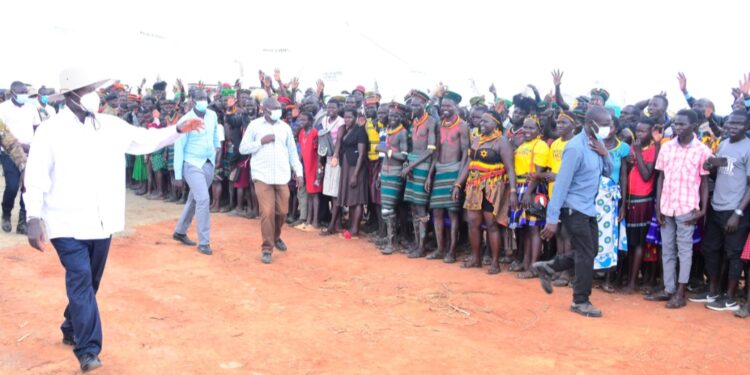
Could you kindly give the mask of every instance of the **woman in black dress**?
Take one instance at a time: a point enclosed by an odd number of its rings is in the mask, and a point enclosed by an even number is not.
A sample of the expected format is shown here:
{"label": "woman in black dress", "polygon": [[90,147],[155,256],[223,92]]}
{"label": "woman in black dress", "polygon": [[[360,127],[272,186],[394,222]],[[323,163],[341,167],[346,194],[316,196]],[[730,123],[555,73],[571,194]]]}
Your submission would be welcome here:
{"label": "woman in black dress", "polygon": [[[352,238],[357,238],[359,234],[359,227],[363,212],[363,207],[368,201],[368,184],[366,163],[369,140],[365,128],[357,124],[357,118],[362,116],[355,110],[345,109],[343,115],[344,127],[339,130],[334,156],[339,160],[335,162],[341,166],[341,174],[338,201],[339,207],[349,207],[349,221],[350,225],[349,234]],[[342,233],[343,237],[348,237],[347,233]]]}

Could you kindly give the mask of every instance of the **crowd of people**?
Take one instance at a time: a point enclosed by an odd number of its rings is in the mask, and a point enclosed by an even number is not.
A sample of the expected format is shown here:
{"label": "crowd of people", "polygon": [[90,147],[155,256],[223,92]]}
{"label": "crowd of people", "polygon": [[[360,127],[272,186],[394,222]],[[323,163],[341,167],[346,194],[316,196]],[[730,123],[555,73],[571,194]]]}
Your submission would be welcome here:
{"label": "crowd of people", "polygon": [[[131,87],[117,82],[98,91],[98,112],[117,116],[136,128],[164,128],[192,118],[201,120],[205,130],[178,138],[175,144],[143,156],[125,155],[127,188],[149,199],[186,205],[173,237],[184,244],[197,245],[185,235],[194,215],[198,223],[198,251],[211,255],[209,212],[262,220],[262,261],[270,263],[273,249],[287,250],[280,234],[284,222],[298,230],[345,240],[369,240],[385,255],[401,252],[412,258],[424,257],[470,268],[488,266],[488,274],[498,274],[504,267],[521,279],[539,278],[545,290],[571,285],[574,290],[572,310],[587,316],[602,316],[589,300],[593,280],[604,292],[643,293],[648,301],[665,301],[668,308],[684,307],[688,300],[705,304],[710,310],[733,311],[740,317],[750,316],[750,219],[750,114],[750,75],[732,90],[735,103],[720,116],[709,99],[697,99],[688,92],[684,74],[677,75],[686,108],[672,111],[665,93],[623,107],[608,105],[609,91],[598,87],[568,103],[563,99],[562,72],[552,71],[553,90],[543,96],[530,84],[533,96],[498,97],[493,85],[489,94],[466,99],[441,84],[433,91],[410,90],[403,98],[385,101],[377,91],[358,86],[352,90],[330,95],[320,79],[313,88],[301,90],[297,78],[284,82],[278,69],[271,76],[259,71],[258,87],[244,87],[240,82],[211,85],[158,82]],[[29,86],[16,81],[0,95],[0,134],[3,140],[2,162],[6,184],[2,206],[2,230],[11,232],[10,215],[23,178],[24,164],[36,127],[54,117],[65,103],[52,100],[55,91],[44,87],[29,93]],[[17,233],[25,233],[27,219],[22,198]]]}

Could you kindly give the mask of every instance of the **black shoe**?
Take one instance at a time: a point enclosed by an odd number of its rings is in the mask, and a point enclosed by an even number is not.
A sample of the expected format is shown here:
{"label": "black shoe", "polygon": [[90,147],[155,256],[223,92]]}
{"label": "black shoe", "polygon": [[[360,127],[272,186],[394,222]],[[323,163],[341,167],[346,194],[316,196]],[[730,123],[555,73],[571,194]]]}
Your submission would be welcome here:
{"label": "black shoe", "polygon": [[198,252],[205,255],[212,255],[212,251],[209,245],[205,244],[207,245],[199,245],[198,248]]}
{"label": "black shoe", "polygon": [[591,317],[598,318],[603,316],[602,312],[594,307],[590,302],[588,302],[579,304],[573,303],[570,308],[571,311],[577,313],[586,317]]}
{"label": "black shoe", "polygon": [[707,293],[703,293],[692,296],[694,297],[689,297],[688,300],[692,302],[703,303],[711,303],[716,301],[720,299],[722,297],[719,295],[711,295],[710,293],[706,292]]}
{"label": "black shoe", "polygon": [[282,252],[287,250],[287,247],[285,243],[279,238],[275,243],[275,248]]}
{"label": "black shoe", "polygon": [[92,353],[84,353],[79,359],[80,367],[82,372],[85,373],[93,370],[98,368],[102,366],[102,364],[97,355]]}
{"label": "black shoe", "polygon": [[552,278],[555,272],[551,267],[552,261],[538,261],[533,264],[531,269],[537,273],[543,289],[547,294],[553,293]]}
{"label": "black shoe", "polygon": [[264,264],[270,264],[272,261],[272,253],[268,252],[264,252],[261,259]]}
{"label": "black shoe", "polygon": [[12,223],[11,225],[10,217],[3,217],[2,220],[2,230],[7,233],[10,233],[12,229]]}
{"label": "black shoe", "polygon": [[64,332],[62,342],[64,345],[71,346],[75,346],[75,340],[73,336],[65,333]]}
{"label": "black shoe", "polygon": [[645,296],[644,299],[648,301],[657,302],[665,302],[670,300],[672,296],[672,294],[670,294],[662,290],[662,291],[652,294]]}
{"label": "black shoe", "polygon": [[704,304],[706,308],[711,310],[718,311],[736,311],[740,309],[740,305],[737,303],[736,299],[727,296],[723,296],[712,302]]}
{"label": "black shoe", "polygon": [[195,246],[197,243],[189,239],[186,234],[173,233],[173,239],[180,242],[185,245],[191,246]]}
{"label": "black shoe", "polygon": [[25,235],[27,234],[26,227],[27,229],[27,226],[24,218],[24,221],[19,220],[16,230],[17,235],[18,234]]}

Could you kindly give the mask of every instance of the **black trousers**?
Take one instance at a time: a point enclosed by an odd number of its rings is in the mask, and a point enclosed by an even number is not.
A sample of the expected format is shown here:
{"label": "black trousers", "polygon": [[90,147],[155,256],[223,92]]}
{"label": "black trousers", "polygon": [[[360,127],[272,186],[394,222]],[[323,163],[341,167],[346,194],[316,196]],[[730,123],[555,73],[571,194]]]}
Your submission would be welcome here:
{"label": "black trousers", "polygon": [[598,230],[596,217],[588,216],[569,208],[563,208],[560,217],[561,224],[566,230],[571,242],[572,251],[564,255],[558,255],[553,259],[552,268],[558,272],[573,268],[575,268],[575,276],[573,282],[573,302],[579,304],[588,302],[592,289],[594,259],[597,253],[598,243]]}
{"label": "black trousers", "polygon": [[740,218],[738,229],[732,233],[726,233],[724,228],[727,222],[732,215],[734,211],[715,211],[711,210],[706,221],[706,227],[703,242],[703,250],[705,261],[706,272],[711,277],[719,277],[721,270],[721,253],[724,252],[725,256],[725,261],[728,262],[728,276],[730,280],[739,280],[743,267],[742,261],[740,257],[746,241],[750,227],[748,216],[750,213],[746,212],[745,216]]}
{"label": "black trousers", "polygon": [[[9,218],[14,207],[15,200],[19,192],[20,178],[21,172],[7,153],[3,151],[4,152],[0,152],[0,163],[2,163],[5,180],[5,187],[2,200],[2,214],[4,218]],[[25,203],[21,195],[20,204],[20,211],[25,213]]]}

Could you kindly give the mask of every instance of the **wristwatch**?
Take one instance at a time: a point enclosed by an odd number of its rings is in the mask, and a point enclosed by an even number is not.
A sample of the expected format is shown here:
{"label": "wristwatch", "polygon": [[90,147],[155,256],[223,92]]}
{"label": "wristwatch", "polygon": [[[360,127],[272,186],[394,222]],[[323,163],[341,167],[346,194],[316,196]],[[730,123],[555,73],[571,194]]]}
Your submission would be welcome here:
{"label": "wristwatch", "polygon": [[735,209],[734,212],[737,216],[742,217],[744,216],[744,212],[740,209]]}

